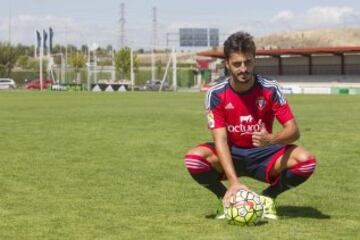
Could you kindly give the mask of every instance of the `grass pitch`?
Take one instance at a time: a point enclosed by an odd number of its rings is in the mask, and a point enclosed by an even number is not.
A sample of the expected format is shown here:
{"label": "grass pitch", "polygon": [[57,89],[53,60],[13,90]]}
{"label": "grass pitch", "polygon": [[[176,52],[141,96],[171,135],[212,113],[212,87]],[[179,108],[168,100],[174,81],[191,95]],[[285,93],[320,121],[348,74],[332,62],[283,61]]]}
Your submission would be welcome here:
{"label": "grass pitch", "polygon": [[[210,139],[205,120],[203,108],[203,94],[187,93],[75,93],[0,92],[0,239],[22,240],[27,239],[181,239],[283,239],[360,239],[360,187],[360,155],[359,144],[360,96],[288,96],[301,129],[302,137],[298,143],[316,154],[319,163],[315,173],[305,184],[280,196],[278,200],[280,220],[253,227],[230,226],[224,222],[205,218],[216,209],[216,199],[193,181],[184,168],[183,155],[189,148]],[[266,184],[243,178],[244,183],[259,192]]]}

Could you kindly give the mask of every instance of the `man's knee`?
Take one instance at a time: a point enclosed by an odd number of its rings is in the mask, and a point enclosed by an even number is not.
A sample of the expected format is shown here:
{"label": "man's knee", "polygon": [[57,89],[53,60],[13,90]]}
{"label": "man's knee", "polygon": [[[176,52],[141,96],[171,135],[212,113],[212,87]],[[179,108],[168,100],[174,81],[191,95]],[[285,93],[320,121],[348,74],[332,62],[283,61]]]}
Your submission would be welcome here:
{"label": "man's knee", "polygon": [[305,150],[301,150],[297,155],[295,158],[298,163],[303,162],[310,160],[315,160],[316,163],[316,158],[314,154],[312,152]]}
{"label": "man's knee", "polygon": [[185,155],[185,156],[188,155],[196,155],[206,158],[208,157],[206,152],[202,149],[198,147],[196,147],[188,151]]}
{"label": "man's knee", "polygon": [[196,174],[204,172],[209,171],[211,167],[211,163],[207,160],[206,151],[202,151],[204,150],[198,148],[194,148],[187,152],[184,156],[185,167],[186,167],[190,174]]}
{"label": "man's knee", "polygon": [[303,151],[299,151],[297,155],[295,156],[296,164],[295,164],[289,169],[293,170],[291,171],[299,175],[308,176],[310,176],[315,170],[317,163],[317,162],[316,158],[314,154],[306,150],[301,150]]}
{"label": "man's knee", "polygon": [[210,147],[201,145],[192,149],[186,153],[184,159],[186,168],[191,172],[189,173],[195,172],[199,173],[198,172],[206,171],[210,170],[206,167],[213,168],[218,172],[222,172],[222,168],[219,162],[219,160],[215,152],[215,150]]}

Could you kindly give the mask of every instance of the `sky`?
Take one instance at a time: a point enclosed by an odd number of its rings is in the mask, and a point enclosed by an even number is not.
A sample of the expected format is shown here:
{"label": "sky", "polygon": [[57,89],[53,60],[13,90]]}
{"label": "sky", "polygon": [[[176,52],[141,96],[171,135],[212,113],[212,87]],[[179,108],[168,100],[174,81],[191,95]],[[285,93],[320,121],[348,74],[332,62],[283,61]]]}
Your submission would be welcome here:
{"label": "sky", "polygon": [[321,28],[360,27],[360,0],[326,1],[318,0],[270,0],[266,1],[256,0],[183,0],[179,1],[165,0],[0,0],[0,42],[10,41],[14,44],[19,43],[29,45],[34,44],[35,40],[34,30],[47,30],[51,26],[54,31],[54,44],[72,44],[78,46],[84,44],[95,47],[111,45],[117,48],[120,42],[120,4],[125,3],[125,39],[126,45],[136,48],[147,48],[151,45],[153,33],[153,8],[156,7],[157,14],[156,35],[159,48],[168,47],[166,35],[170,36],[168,44],[178,46],[177,35],[179,28],[186,27],[218,28],[220,32],[220,39],[221,43],[230,33],[241,30],[247,31],[255,36],[262,36],[273,32],[292,31]]}

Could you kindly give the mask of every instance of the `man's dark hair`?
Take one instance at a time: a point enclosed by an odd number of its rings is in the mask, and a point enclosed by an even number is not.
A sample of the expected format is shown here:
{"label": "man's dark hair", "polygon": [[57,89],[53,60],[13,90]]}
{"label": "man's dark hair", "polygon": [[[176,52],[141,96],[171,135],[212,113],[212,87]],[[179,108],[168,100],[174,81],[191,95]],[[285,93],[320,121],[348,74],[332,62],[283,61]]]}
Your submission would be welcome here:
{"label": "man's dark hair", "polygon": [[255,43],[252,36],[249,33],[240,31],[230,35],[224,43],[224,55],[226,60],[228,60],[231,54],[232,53],[236,52],[249,53],[253,54],[253,56],[255,56],[256,48]]}

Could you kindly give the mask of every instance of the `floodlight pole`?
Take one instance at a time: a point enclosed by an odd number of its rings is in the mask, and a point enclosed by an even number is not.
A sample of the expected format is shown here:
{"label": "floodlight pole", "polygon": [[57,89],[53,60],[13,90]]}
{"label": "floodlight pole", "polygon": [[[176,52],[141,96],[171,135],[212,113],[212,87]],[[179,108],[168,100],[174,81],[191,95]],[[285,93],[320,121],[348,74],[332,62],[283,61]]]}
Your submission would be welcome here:
{"label": "floodlight pole", "polygon": [[40,49],[40,60],[39,58],[40,62],[40,80],[39,78],[40,82],[40,91],[44,90],[43,89],[43,55],[44,53],[43,44],[41,44]]}
{"label": "floodlight pole", "polygon": [[177,61],[175,47],[173,47],[172,50],[172,59],[173,75],[173,88],[175,92],[177,89]]}
{"label": "floodlight pole", "polygon": [[35,29],[34,34],[35,38],[34,51],[34,58],[37,58],[37,50],[38,52],[37,43],[37,34]]}
{"label": "floodlight pole", "polygon": [[115,55],[114,57],[115,53],[113,49],[111,52],[112,58],[112,70],[111,74],[112,78],[112,81],[115,81],[116,79],[116,72],[115,59]]}
{"label": "floodlight pole", "polygon": [[64,58],[65,62],[64,67],[65,75],[64,82],[66,82],[67,74],[68,59],[68,49],[67,44],[66,42],[65,51],[65,60]]}
{"label": "floodlight pole", "polygon": [[12,6],[10,0],[9,3],[9,28],[8,37],[9,45],[11,45],[11,44],[12,39],[11,41],[12,28],[11,30],[12,26]]}
{"label": "floodlight pole", "polygon": [[90,47],[88,43],[87,51],[87,55],[88,59],[87,66],[88,71],[87,76],[87,89],[88,91],[92,90],[90,88],[90,81],[91,73],[91,69],[90,56],[91,58]]}
{"label": "floodlight pole", "polygon": [[60,83],[64,83],[65,81],[65,68],[64,57],[63,53],[60,53],[61,61],[61,76]]}
{"label": "floodlight pole", "polygon": [[97,84],[98,80],[97,75],[98,71],[97,66],[97,61],[96,50],[93,51],[94,63],[94,69],[93,67],[94,71],[94,80]]}
{"label": "floodlight pole", "polygon": [[151,74],[152,72],[151,76],[151,80],[154,81],[155,79],[155,58],[154,47],[152,47],[151,52]]}
{"label": "floodlight pole", "polygon": [[67,18],[65,25],[65,75],[64,82],[66,82],[67,73],[68,61],[68,20]]}
{"label": "floodlight pole", "polygon": [[133,48],[130,48],[130,71],[131,87],[131,91],[134,91],[134,83],[135,85],[134,76],[134,65],[133,52]]}

